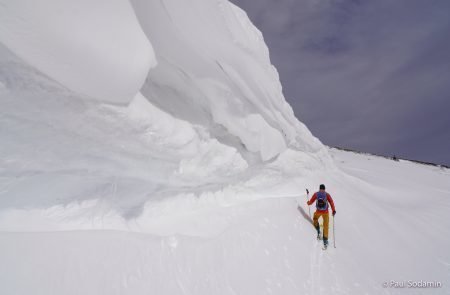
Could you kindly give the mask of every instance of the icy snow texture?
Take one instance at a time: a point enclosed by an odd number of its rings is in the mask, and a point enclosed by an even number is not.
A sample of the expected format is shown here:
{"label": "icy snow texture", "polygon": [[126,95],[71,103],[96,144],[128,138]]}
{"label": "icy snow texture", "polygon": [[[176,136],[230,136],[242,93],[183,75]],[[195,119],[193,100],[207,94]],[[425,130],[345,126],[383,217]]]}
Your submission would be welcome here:
{"label": "icy snow texture", "polygon": [[237,137],[249,152],[258,152],[263,160],[271,159],[289,146],[303,151],[318,153],[324,148],[295,117],[291,108],[286,102],[282,94],[278,75],[275,69],[270,63],[268,50],[259,31],[251,24],[245,13],[239,8],[227,1],[221,0],[216,1],[204,0],[183,1],[177,0],[155,1],[131,0],[144,31],[154,46],[159,66],[149,72],[149,76],[142,90],[143,95],[155,104],[175,116],[213,129],[225,129],[229,136],[221,135],[223,140],[229,143],[230,137]]}
{"label": "icy snow texture", "polygon": [[47,0],[38,2],[31,0],[0,0],[0,42],[37,69],[60,83],[74,91],[102,101],[117,103],[129,103],[141,87],[151,66],[155,66],[156,62],[151,45],[142,31],[129,2],[125,0],[79,0],[75,1],[67,0]]}

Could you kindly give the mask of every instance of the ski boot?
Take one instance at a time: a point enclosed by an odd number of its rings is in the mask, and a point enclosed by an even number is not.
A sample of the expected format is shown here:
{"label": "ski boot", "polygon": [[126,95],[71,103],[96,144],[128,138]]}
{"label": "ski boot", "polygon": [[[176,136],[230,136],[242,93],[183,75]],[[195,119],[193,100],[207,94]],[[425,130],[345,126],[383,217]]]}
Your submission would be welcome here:
{"label": "ski boot", "polygon": [[324,249],[327,249],[328,245],[328,238],[323,237],[325,238],[323,238],[324,245]]}

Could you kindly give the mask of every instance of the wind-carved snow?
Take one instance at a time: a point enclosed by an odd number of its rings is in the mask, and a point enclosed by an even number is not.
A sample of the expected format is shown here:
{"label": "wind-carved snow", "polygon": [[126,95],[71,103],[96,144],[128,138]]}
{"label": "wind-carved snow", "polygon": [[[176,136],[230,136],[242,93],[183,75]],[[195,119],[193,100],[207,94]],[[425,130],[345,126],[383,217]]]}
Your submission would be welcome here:
{"label": "wind-carved snow", "polygon": [[[277,72],[272,65],[261,34],[250,22],[242,10],[224,0],[104,1],[40,1],[38,7],[32,0],[0,1],[0,263],[0,294],[364,294],[397,293],[392,289],[382,289],[383,280],[439,280],[448,286],[449,254],[449,224],[448,213],[450,194],[448,171],[368,156],[329,151],[296,118],[283,97]],[[304,187],[312,189],[322,182],[326,183],[337,207],[336,230],[329,238],[337,238],[337,249],[320,250],[305,205]]]}
{"label": "wind-carved snow", "polygon": [[0,0],[0,41],[16,54],[38,70],[72,90],[79,93],[98,100],[115,103],[129,103],[141,87],[150,68],[156,65],[153,49],[143,32],[134,14],[133,9],[128,1],[122,0],[104,0],[96,1],[82,0],[78,1],[60,0],[47,0],[37,3],[31,0],[20,0],[14,1]]}
{"label": "wind-carved snow", "polygon": [[148,73],[148,78],[142,90],[143,96],[175,117],[206,126],[210,132],[223,128],[228,134],[224,140],[230,143],[229,138],[238,138],[248,151],[259,154],[263,161],[274,158],[288,146],[306,152],[322,153],[321,159],[327,157],[321,144],[295,117],[292,110],[283,97],[277,72],[270,63],[268,51],[261,34],[250,22],[243,11],[227,1],[138,1],[115,0],[90,2],[86,1],[64,1],[48,0],[37,6],[30,0],[2,1],[0,37],[1,42],[30,65],[73,91],[104,102],[129,103],[139,90]]}
{"label": "wind-carved snow", "polygon": [[234,148],[219,143],[216,139],[210,138],[203,140],[200,138],[199,134],[190,123],[173,117],[153,105],[139,93],[126,109],[111,107],[119,112],[123,112],[124,115],[139,126],[145,129],[145,134],[150,135],[148,139],[150,143],[154,143],[156,138],[163,145],[181,155],[178,171],[175,173],[181,177],[208,178],[208,176],[217,173],[223,176],[229,176],[243,171],[248,167],[247,163]]}
{"label": "wind-carved snow", "polygon": [[268,51],[261,34],[250,22],[242,10],[227,1],[196,0],[187,2],[175,0],[163,1],[149,1],[133,0],[132,3],[144,31],[155,48],[158,66],[151,70],[141,93],[153,103],[176,117],[208,127],[221,126],[232,136],[237,137],[249,152],[258,153],[263,160],[271,159],[288,147],[300,149],[305,152],[319,153],[323,147],[295,117],[291,108],[286,102],[282,94],[278,75],[275,69],[270,63]]}

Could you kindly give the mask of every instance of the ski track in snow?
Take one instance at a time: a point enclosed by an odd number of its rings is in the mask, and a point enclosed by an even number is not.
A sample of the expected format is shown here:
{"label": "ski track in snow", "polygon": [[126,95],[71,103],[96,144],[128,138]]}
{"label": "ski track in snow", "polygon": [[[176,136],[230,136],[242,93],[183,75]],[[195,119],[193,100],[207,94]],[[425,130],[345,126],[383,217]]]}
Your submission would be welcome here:
{"label": "ski track in snow", "polygon": [[[186,293],[245,294],[257,292],[261,294],[296,294],[300,292],[306,294],[381,294],[402,294],[396,290],[385,290],[381,288],[382,274],[367,268],[362,271],[360,263],[371,266],[374,262],[370,257],[371,250],[362,243],[353,248],[355,241],[350,241],[353,234],[352,226],[345,226],[343,212],[347,208],[338,202],[342,197],[335,196],[336,204],[342,220],[340,224],[340,243],[336,249],[331,246],[325,251],[321,250],[322,242],[315,239],[315,231],[309,222],[301,217],[293,198],[260,200],[226,208],[229,213],[222,216],[233,216],[241,220],[218,236],[207,238],[199,238],[177,235],[162,237],[136,233],[97,231],[86,231],[43,233],[0,233],[0,258],[7,264],[15,260],[15,266],[9,269],[1,286],[18,294],[22,294],[15,284],[14,277],[30,282],[29,286],[45,286],[49,279],[55,277],[63,270],[65,279],[60,288],[66,294],[78,294],[70,290],[74,284],[80,284],[81,274],[77,272],[78,267],[88,268],[106,276],[105,280],[119,280],[120,285],[103,286],[100,292],[111,294],[140,294],[146,290],[151,290],[156,294]],[[38,281],[31,280],[32,270],[38,268],[45,261],[58,261],[54,267],[47,269],[46,275],[40,275]],[[91,281],[77,286],[80,291],[95,286],[100,287],[95,281],[100,279],[96,274]],[[396,265],[390,266],[388,259],[381,262],[399,272],[406,270]],[[448,273],[448,264],[441,263],[446,271],[437,277],[444,279]],[[93,259],[99,249],[108,250],[102,255]],[[426,255],[417,249],[409,255]],[[417,273],[425,275],[432,270],[428,268]],[[35,252],[40,253],[42,258],[36,260]],[[31,272],[25,272],[23,267],[31,268]],[[246,215],[235,216],[236,211]],[[158,281],[165,277],[170,279],[166,281]],[[291,287],[283,290],[284,284]],[[115,267],[110,268],[115,260]],[[382,238],[376,235],[373,239]],[[311,260],[309,264],[304,259]]]}

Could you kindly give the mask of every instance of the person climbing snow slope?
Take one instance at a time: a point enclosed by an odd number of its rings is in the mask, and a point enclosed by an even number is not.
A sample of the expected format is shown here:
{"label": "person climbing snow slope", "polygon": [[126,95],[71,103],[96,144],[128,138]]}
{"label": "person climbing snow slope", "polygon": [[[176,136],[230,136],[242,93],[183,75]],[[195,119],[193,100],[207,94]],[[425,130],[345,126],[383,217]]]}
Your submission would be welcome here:
{"label": "person climbing snow slope", "polygon": [[306,203],[309,205],[316,203],[316,211],[313,217],[313,224],[317,231],[317,238],[320,239],[320,233],[319,218],[322,217],[323,221],[323,237],[324,247],[327,248],[328,244],[329,219],[329,214],[328,209],[330,204],[332,211],[333,217],[336,213],[336,212],[333,200],[330,194],[325,191],[325,185],[321,184],[318,192],[314,193],[311,199]]}

